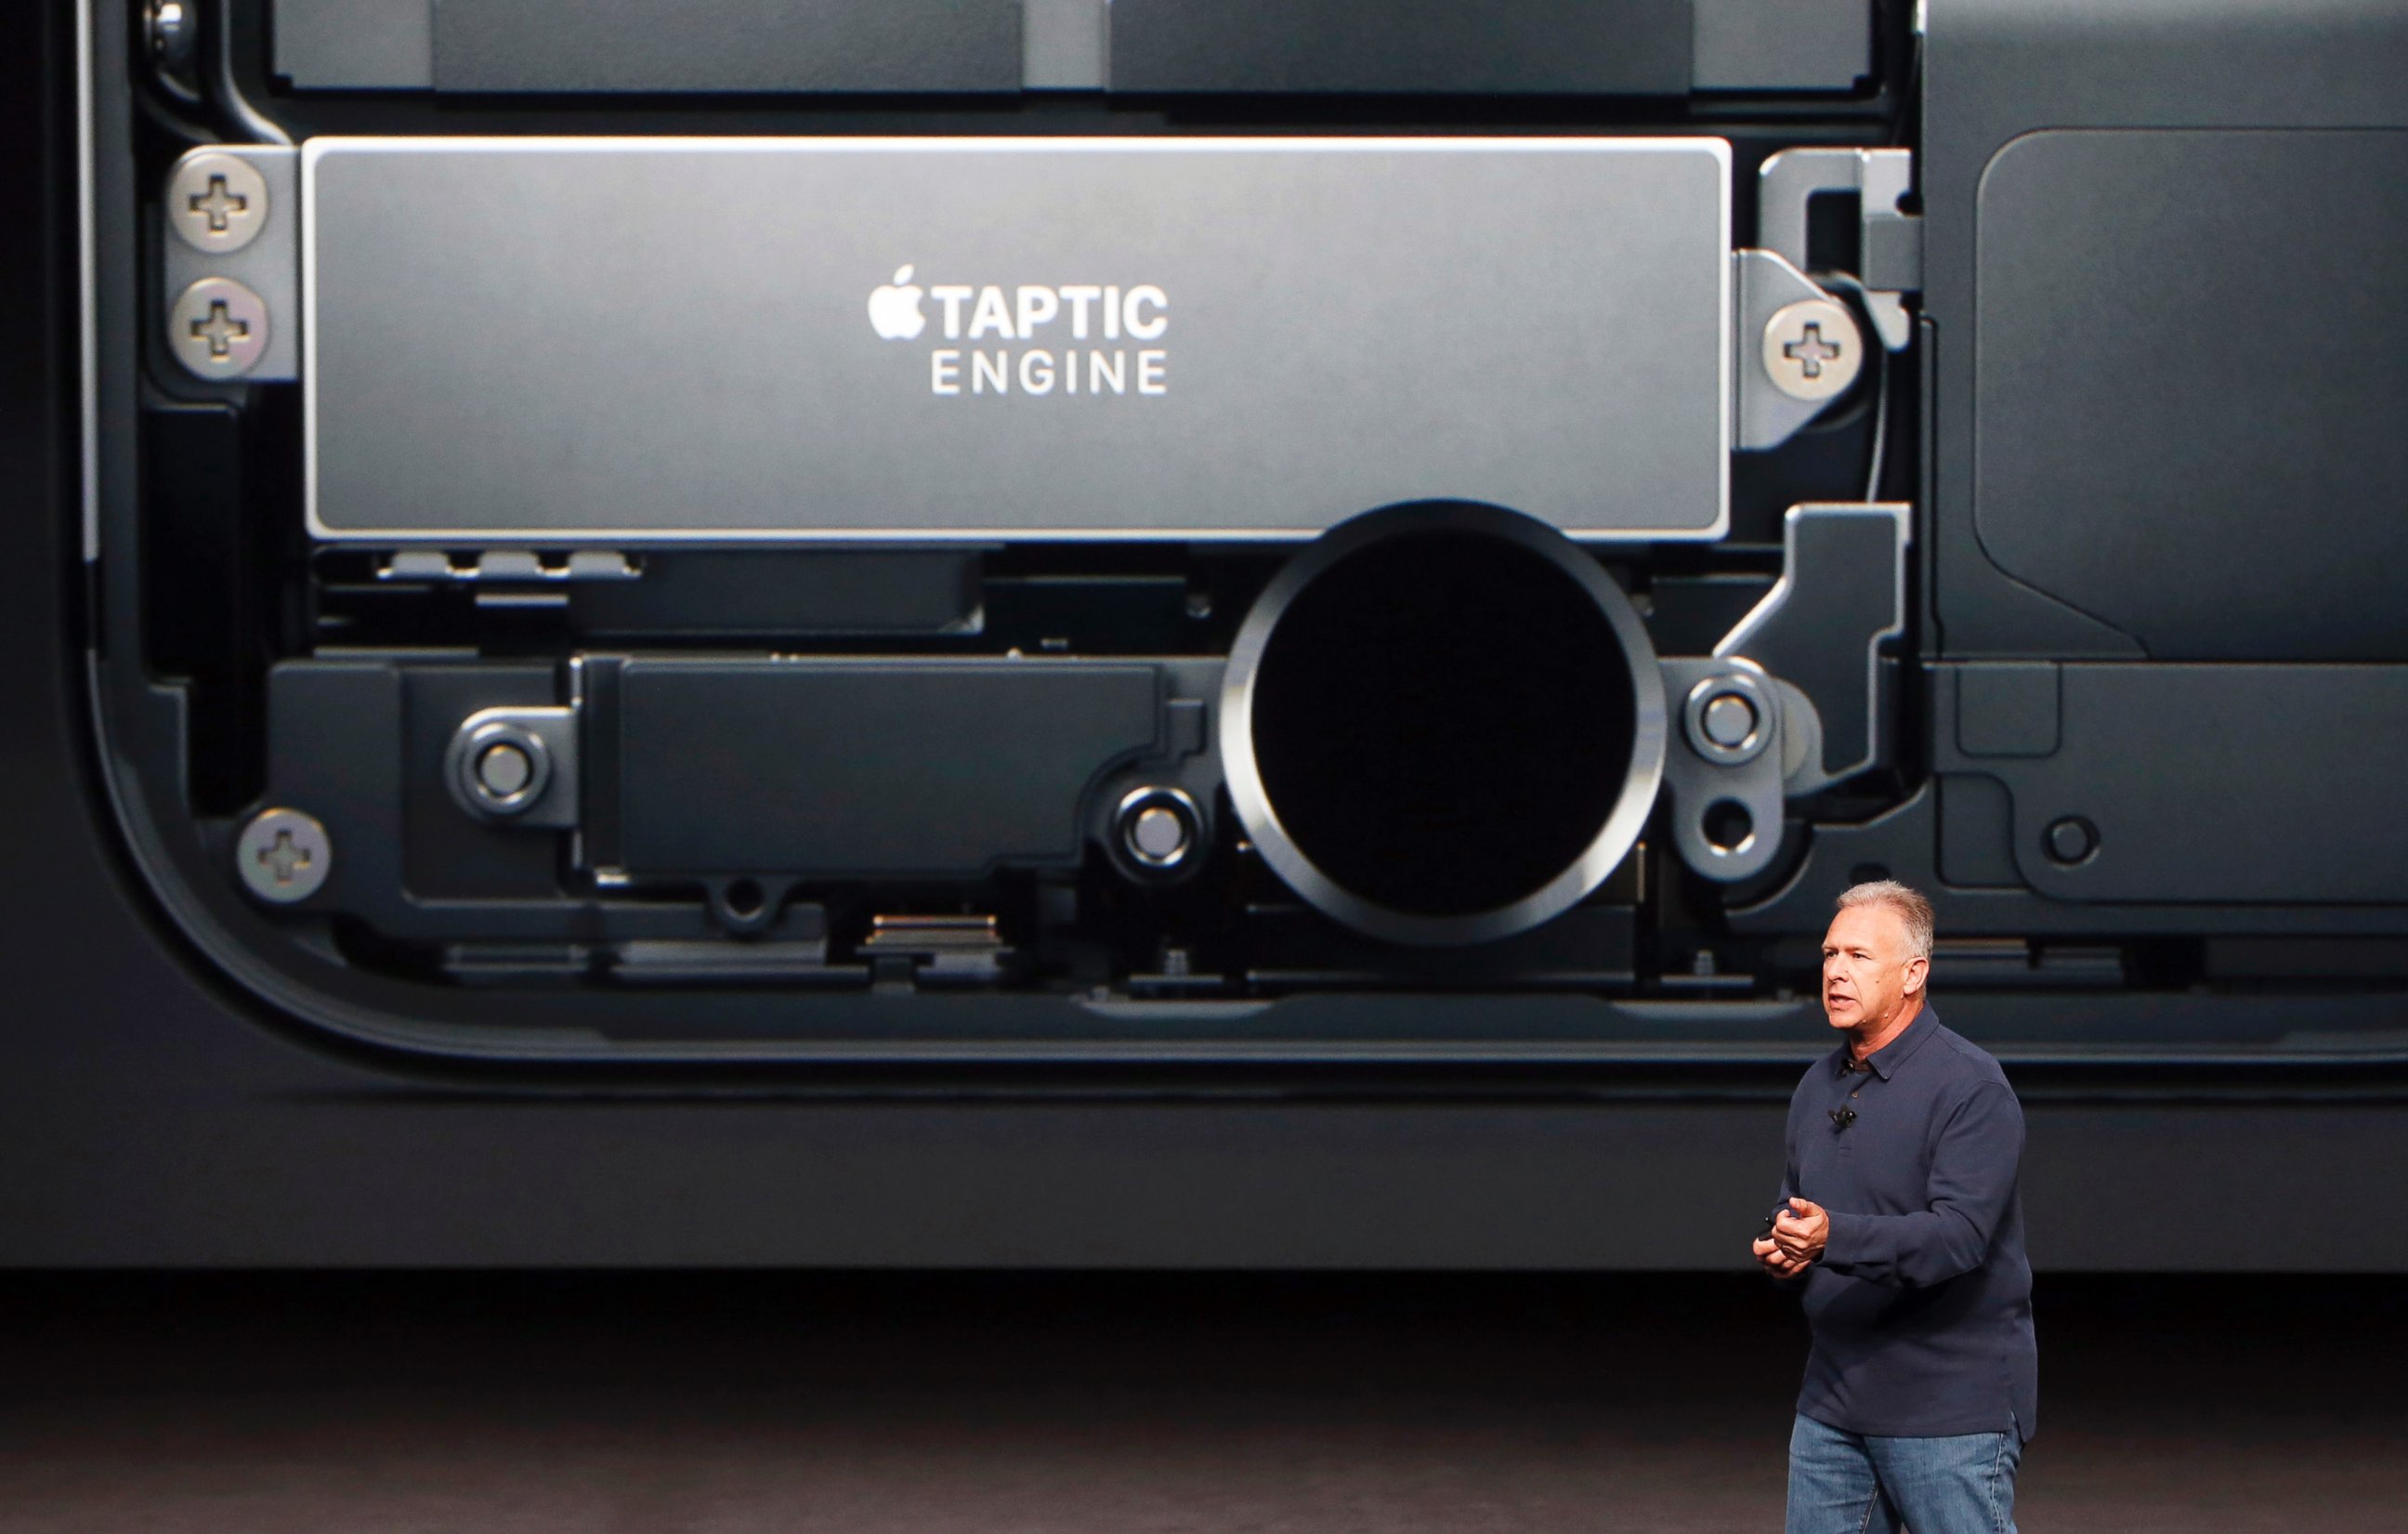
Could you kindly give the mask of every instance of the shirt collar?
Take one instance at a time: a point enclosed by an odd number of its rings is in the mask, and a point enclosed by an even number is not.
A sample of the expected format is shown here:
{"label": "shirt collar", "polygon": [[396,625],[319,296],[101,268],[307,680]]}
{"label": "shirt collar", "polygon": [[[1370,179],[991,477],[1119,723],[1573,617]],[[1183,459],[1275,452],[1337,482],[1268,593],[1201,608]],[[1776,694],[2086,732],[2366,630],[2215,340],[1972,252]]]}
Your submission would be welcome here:
{"label": "shirt collar", "polygon": [[[1928,999],[1902,1032],[1870,1055],[1865,1062],[1871,1071],[1885,1082],[1891,1079],[1898,1068],[1918,1049],[1936,1030],[1936,1011]],[[1837,1053],[1834,1070],[1842,1076],[1852,1072],[1854,1058],[1852,1048],[1844,1042]]]}

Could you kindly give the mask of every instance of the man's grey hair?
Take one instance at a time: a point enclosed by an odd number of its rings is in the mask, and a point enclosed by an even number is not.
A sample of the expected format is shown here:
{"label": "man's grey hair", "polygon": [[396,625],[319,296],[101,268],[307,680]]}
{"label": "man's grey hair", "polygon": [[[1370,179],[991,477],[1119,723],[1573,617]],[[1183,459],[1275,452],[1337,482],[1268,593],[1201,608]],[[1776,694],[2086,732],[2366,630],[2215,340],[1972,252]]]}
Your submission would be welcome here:
{"label": "man's grey hair", "polygon": [[1838,896],[1837,909],[1843,910],[1874,905],[1885,906],[1895,911],[1905,925],[1910,957],[1930,959],[1934,932],[1934,910],[1928,897],[1912,888],[1890,879],[1855,884]]}

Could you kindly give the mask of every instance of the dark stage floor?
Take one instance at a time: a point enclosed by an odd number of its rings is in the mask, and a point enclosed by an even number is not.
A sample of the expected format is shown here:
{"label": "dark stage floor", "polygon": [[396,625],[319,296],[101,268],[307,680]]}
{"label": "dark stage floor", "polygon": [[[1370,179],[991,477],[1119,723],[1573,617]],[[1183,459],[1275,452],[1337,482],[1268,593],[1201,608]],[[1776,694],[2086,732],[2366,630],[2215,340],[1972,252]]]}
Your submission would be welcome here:
{"label": "dark stage floor", "polygon": [[[0,1527],[10,1534],[640,1530],[1152,1534],[1156,1531],[1777,1530],[1786,1431],[1803,1334],[1783,1299],[1750,1278],[473,1276],[469,1275],[0,1278]],[[2408,1309],[2392,1282],[2056,1277],[2042,1283],[2042,1429],[2027,1460],[2019,1521],[2026,1531],[2408,1529]]]}

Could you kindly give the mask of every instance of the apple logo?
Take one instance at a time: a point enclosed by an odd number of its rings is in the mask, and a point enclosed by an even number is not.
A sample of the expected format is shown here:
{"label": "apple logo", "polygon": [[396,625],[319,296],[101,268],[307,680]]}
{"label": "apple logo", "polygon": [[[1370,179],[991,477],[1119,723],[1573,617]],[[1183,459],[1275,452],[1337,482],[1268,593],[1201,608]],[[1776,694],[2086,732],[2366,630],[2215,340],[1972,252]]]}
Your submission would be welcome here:
{"label": "apple logo", "polygon": [[917,337],[924,328],[925,318],[919,308],[923,291],[918,285],[909,285],[914,267],[907,263],[895,273],[893,284],[876,288],[868,301],[868,314],[877,333],[882,338],[909,340]]}

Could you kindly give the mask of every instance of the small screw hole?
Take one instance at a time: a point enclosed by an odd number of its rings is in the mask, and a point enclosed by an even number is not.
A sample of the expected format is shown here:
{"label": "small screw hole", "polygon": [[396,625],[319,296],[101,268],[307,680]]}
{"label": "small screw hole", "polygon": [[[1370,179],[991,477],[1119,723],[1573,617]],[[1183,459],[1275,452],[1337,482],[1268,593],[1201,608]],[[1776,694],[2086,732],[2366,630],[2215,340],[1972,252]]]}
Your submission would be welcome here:
{"label": "small screw hole", "polygon": [[1702,819],[1701,827],[1708,842],[1718,851],[1735,853],[1750,839],[1754,831],[1753,817],[1745,807],[1736,800],[1721,799],[1709,806]]}

